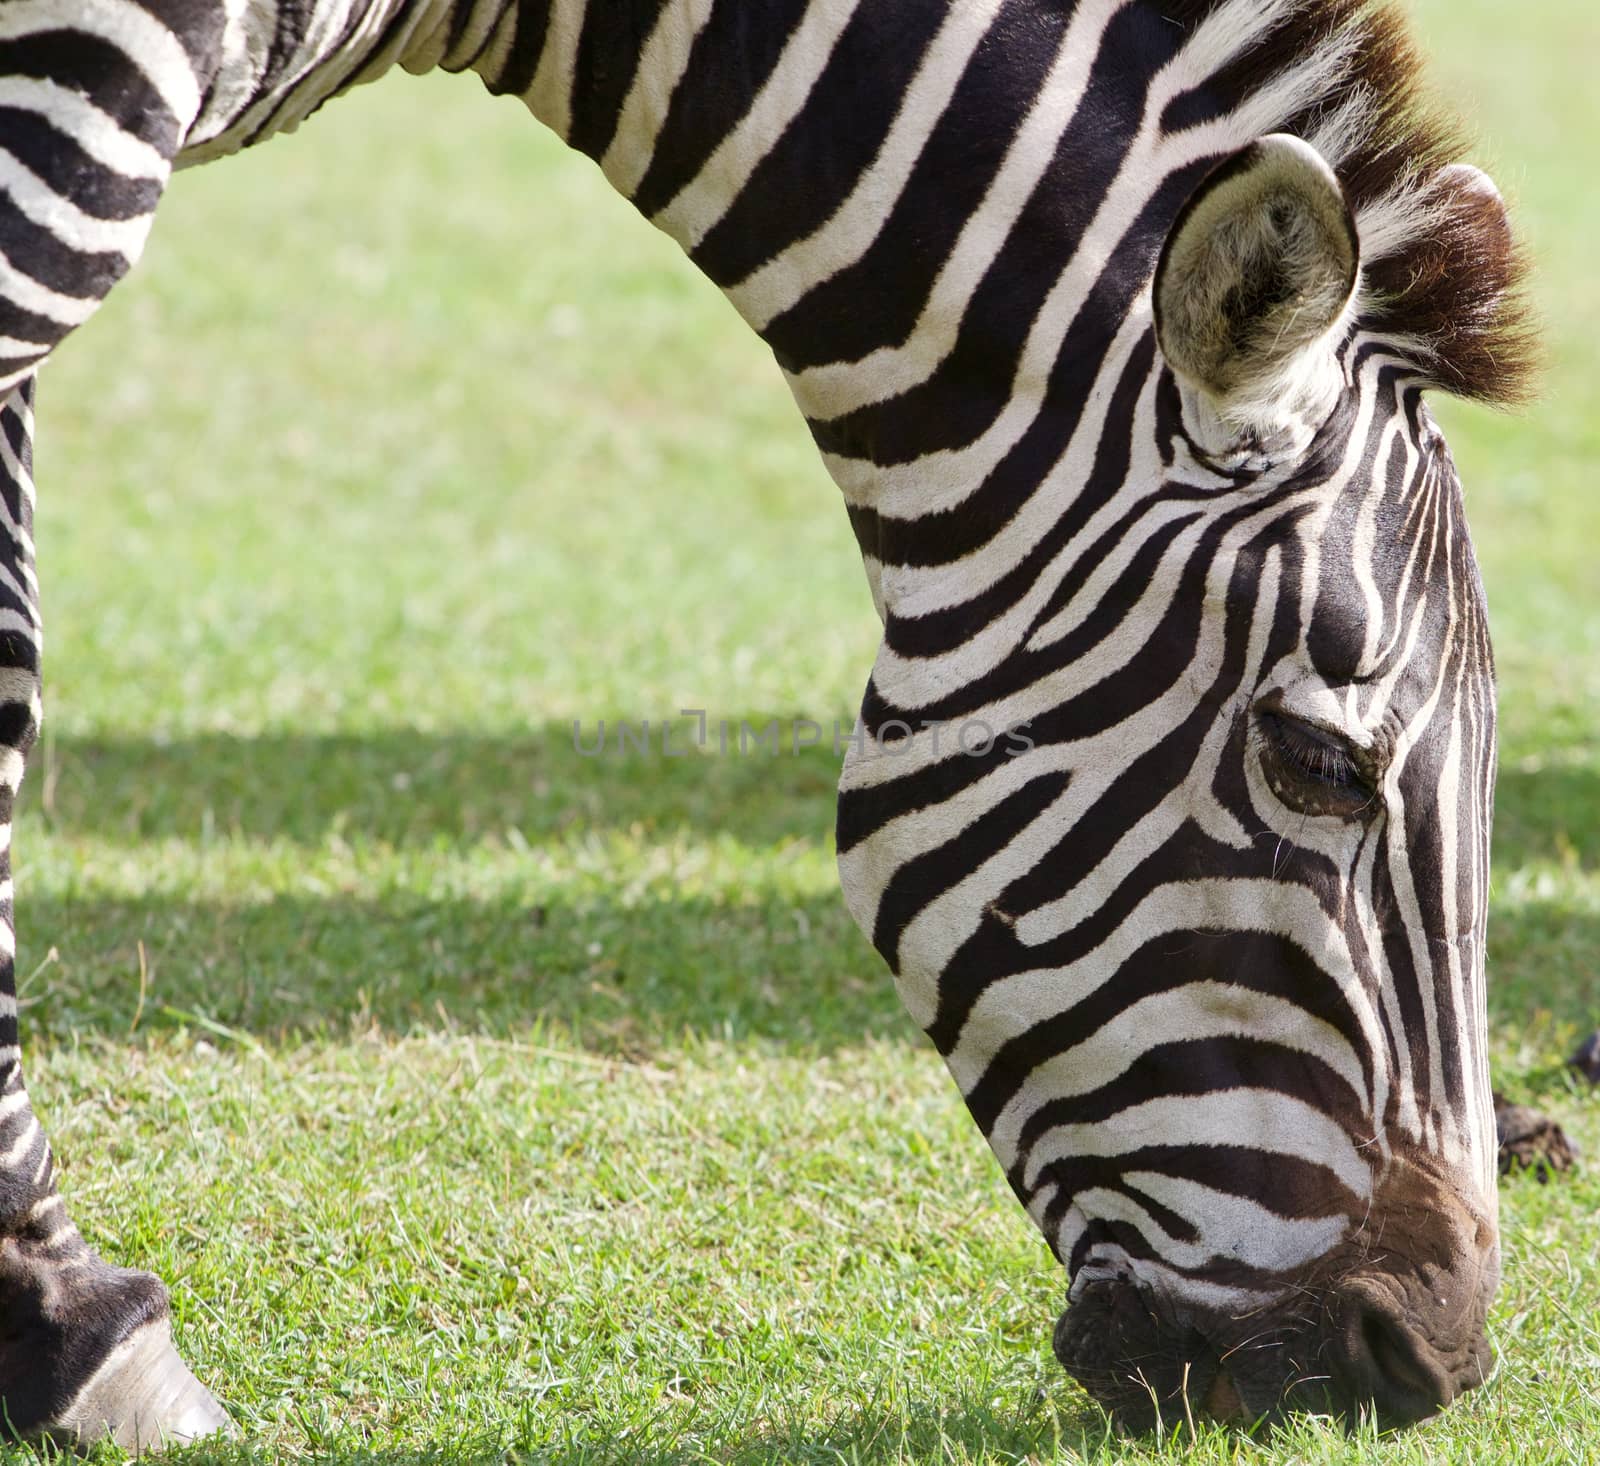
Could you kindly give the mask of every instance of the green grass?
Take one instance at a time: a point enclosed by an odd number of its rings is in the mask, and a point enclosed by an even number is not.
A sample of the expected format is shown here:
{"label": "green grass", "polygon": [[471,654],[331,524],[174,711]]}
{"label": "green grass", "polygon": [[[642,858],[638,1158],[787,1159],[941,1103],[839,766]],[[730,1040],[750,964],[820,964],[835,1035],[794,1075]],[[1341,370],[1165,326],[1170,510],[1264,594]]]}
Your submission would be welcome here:
{"label": "green grass", "polygon": [[[1263,1444],[1209,1426],[1162,1441],[1118,1442],[1048,1354],[1063,1281],[1008,1193],[948,1081],[840,904],[829,843],[835,758],[588,761],[571,750],[570,722],[704,707],[732,719],[849,716],[877,638],[846,520],[770,363],[720,299],[579,160],[469,81],[395,79],[334,107],[299,137],[177,182],[144,267],[48,371],[41,395],[39,540],[49,631],[47,723],[18,831],[21,948],[32,1082],[63,1157],[74,1215],[107,1256],[158,1270],[173,1286],[180,1344],[265,1459],[799,1461],[1584,1461],[1600,1455],[1600,1172],[1503,1188],[1507,1278],[1493,1317],[1501,1373],[1435,1424],[1382,1444],[1307,1422]],[[1552,358],[1546,401],[1521,420],[1444,410],[1465,475],[1499,643],[1504,739],[1491,937],[1494,1043],[1501,1084],[1555,1113],[1600,1157],[1600,1106],[1562,1075],[1560,1058],[1600,1017],[1600,494],[1600,290],[1592,70],[1600,21],[1582,0],[1505,9],[1486,0],[1426,0],[1418,12],[1451,93],[1478,121],[1537,253]]]}

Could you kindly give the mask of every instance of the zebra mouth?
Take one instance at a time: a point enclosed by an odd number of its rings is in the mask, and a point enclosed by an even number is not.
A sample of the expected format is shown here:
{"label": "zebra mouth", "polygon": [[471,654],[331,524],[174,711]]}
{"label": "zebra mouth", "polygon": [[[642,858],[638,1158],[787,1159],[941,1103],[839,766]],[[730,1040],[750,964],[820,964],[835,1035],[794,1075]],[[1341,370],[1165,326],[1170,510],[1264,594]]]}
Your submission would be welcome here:
{"label": "zebra mouth", "polygon": [[[1284,1291],[1280,1302],[1240,1312],[1195,1306],[1122,1272],[1077,1278],[1054,1333],[1054,1351],[1066,1370],[1125,1432],[1140,1433],[1201,1418],[1242,1425],[1279,1421],[1296,1412],[1327,1413],[1351,1422],[1370,1415],[1385,1428],[1409,1425],[1433,1414],[1487,1377],[1488,1353],[1481,1326],[1489,1289],[1466,1289],[1458,1319],[1430,1327],[1418,1302],[1382,1273],[1359,1273],[1347,1266],[1306,1277]],[[1436,1274],[1425,1292],[1438,1296],[1447,1285]]]}
{"label": "zebra mouth", "polygon": [[[1298,1410],[1348,1415],[1339,1385],[1320,1361],[1324,1350],[1316,1318],[1291,1304],[1239,1318],[1189,1309],[1125,1277],[1096,1279],[1073,1290],[1073,1299],[1055,1327],[1054,1351],[1066,1370],[1126,1433],[1138,1434],[1204,1418],[1240,1427],[1280,1420]],[[1444,1401],[1434,1400],[1409,1415],[1419,1419]]]}
{"label": "zebra mouth", "polygon": [[1054,1352],[1065,1369],[1111,1416],[1120,1429],[1138,1433],[1204,1415],[1223,1422],[1253,1420],[1276,1402],[1279,1391],[1274,1386],[1263,1400],[1225,1365],[1224,1353],[1194,1318],[1180,1316],[1167,1302],[1125,1276],[1080,1280],[1054,1332]]}

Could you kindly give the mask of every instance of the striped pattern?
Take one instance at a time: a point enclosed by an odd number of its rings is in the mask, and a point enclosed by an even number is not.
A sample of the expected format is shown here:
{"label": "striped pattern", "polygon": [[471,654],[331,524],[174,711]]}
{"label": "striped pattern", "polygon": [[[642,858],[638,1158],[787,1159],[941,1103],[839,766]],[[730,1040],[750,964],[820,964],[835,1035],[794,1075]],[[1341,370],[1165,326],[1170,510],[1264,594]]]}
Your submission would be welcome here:
{"label": "striped pattern", "polygon": [[[38,718],[38,625],[28,528],[31,373],[138,258],[167,174],[294,126],[334,93],[390,68],[476,70],[492,92],[519,96],[687,252],[771,346],[848,507],[885,630],[838,803],[839,866],[847,902],[940,1051],[1029,1214],[1076,1274],[1116,1267],[1195,1299],[1260,1299],[1380,1218],[1385,1179],[1408,1166],[1443,1178],[1492,1218],[1494,1142],[1484,1046],[1483,950],[1494,729],[1491,656],[1457,478],[1421,395],[1435,385],[1493,397],[1503,386],[1473,374],[1492,341],[1509,269],[1451,270],[1499,215],[1468,175],[1439,172],[1428,133],[1404,131],[1405,49],[1358,0],[278,0],[8,0],[0,9],[0,484],[4,494],[4,817]],[[1338,401],[1307,452],[1220,467],[1152,332],[1150,277],[1179,208],[1220,160],[1273,131],[1305,137],[1344,179],[1359,232],[1364,283],[1337,346]],[[21,1086],[9,955],[0,992],[0,1207],[8,1217],[55,1217],[46,1146]],[[1285,736],[1367,769],[1374,794],[1356,813],[1308,807],[1316,781]],[[957,746],[950,726],[1022,731],[974,755]],[[10,882],[0,910],[10,953]]]}
{"label": "striped pattern", "polygon": [[0,1226],[18,1248],[68,1270],[93,1261],[85,1243],[67,1216],[54,1187],[53,1151],[31,1107],[22,1072],[15,974],[14,888],[10,868],[12,818],[26,756],[36,736],[41,713],[40,668],[42,637],[32,536],[34,497],[32,474],[33,384],[31,378],[7,391],[0,405],[0,642]]}

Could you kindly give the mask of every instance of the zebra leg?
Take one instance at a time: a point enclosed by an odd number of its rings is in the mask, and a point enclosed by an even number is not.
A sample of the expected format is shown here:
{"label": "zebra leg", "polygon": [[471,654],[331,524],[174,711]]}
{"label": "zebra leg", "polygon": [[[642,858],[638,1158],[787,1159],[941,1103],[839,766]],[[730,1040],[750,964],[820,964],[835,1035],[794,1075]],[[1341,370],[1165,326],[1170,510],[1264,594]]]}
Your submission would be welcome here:
{"label": "zebra leg", "polygon": [[15,797],[40,716],[40,623],[33,561],[31,452],[33,377],[0,399],[0,1409],[11,1432],[25,1436],[47,1434],[81,1444],[107,1436],[133,1450],[192,1439],[228,1427],[227,1417],[181,1361],[171,1341],[166,1288],[151,1274],[113,1267],[95,1256],[68,1217],[55,1185],[52,1149],[34,1113],[22,1075],[14,962],[15,954],[10,838]]}
{"label": "zebra leg", "polygon": [[217,81],[230,24],[236,41],[255,32],[233,0],[0,0],[0,346],[0,1421],[17,1435],[47,1434],[77,1442],[107,1437],[137,1450],[225,1429],[227,1417],[186,1368],[172,1346],[166,1289],[153,1275],[112,1267],[93,1254],[70,1221],[55,1188],[51,1152],[24,1087],[18,1041],[9,831],[15,794],[39,718],[40,633],[31,536],[31,449],[33,382],[38,368],[60,341],[88,318],[140,255],[172,166]]}

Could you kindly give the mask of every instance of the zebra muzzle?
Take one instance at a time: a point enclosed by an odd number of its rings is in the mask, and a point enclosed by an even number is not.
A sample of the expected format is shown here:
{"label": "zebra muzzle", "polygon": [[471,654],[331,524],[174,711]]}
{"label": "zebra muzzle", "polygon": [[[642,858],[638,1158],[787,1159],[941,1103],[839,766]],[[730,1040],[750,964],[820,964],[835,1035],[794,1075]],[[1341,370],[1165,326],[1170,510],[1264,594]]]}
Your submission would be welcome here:
{"label": "zebra muzzle", "polygon": [[[1445,1214],[1434,1203],[1425,1210],[1415,1203],[1394,1208],[1388,1235],[1396,1243],[1381,1253],[1363,1230],[1302,1274],[1282,1279],[1276,1302],[1235,1308],[1197,1303],[1180,1295],[1180,1283],[1160,1287],[1123,1269],[1079,1273],[1054,1334],[1054,1351],[1064,1367],[1125,1431],[1139,1432],[1201,1416],[1245,1425],[1303,1411],[1334,1414],[1351,1423],[1370,1416],[1387,1427],[1413,1424],[1434,1414],[1488,1377],[1491,1355],[1483,1323],[1498,1274],[1498,1249],[1493,1226]],[[1421,1256],[1406,1256],[1398,1246],[1408,1224]]]}

